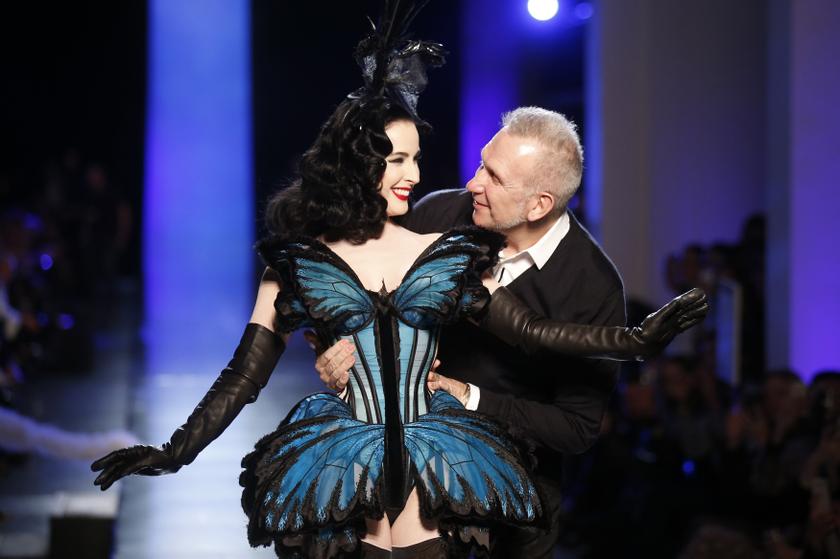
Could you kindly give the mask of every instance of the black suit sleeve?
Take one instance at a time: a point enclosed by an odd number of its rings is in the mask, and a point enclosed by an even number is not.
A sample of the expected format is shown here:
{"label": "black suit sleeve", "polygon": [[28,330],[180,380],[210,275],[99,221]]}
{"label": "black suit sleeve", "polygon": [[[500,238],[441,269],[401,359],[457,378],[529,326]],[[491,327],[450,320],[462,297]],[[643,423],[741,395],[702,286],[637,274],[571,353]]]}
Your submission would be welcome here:
{"label": "black suit sleeve", "polygon": [[[589,359],[563,360],[565,366],[550,373],[556,375],[567,375],[553,385],[554,392],[549,401],[541,402],[482,389],[477,411],[499,418],[524,431],[540,445],[562,453],[581,453],[589,449],[599,437],[601,421],[618,378],[619,364],[613,361]],[[625,305],[623,291],[619,289],[604,299],[604,303],[592,314],[589,324],[621,326],[625,324]],[[569,370],[568,363],[573,363],[574,370]],[[544,359],[543,363],[551,363],[551,359]]]}
{"label": "black suit sleeve", "polygon": [[472,197],[468,192],[462,189],[450,189],[433,192],[427,195],[417,202],[408,213],[399,219],[400,225],[416,233],[423,234],[444,232],[456,226],[472,224]]}

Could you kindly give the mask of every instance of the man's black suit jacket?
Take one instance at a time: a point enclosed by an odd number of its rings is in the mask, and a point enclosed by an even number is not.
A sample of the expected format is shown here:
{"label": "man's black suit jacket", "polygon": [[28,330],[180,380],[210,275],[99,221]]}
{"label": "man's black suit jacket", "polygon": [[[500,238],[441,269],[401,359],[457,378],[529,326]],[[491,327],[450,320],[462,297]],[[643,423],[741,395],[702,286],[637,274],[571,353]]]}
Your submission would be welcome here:
{"label": "man's black suit jacket", "polygon": [[[617,379],[618,367],[615,362],[550,355],[527,356],[468,323],[461,322],[446,329],[442,334],[439,357],[442,361],[440,373],[479,386],[481,393],[478,411],[499,418],[533,438],[537,442],[538,474],[559,481],[562,453],[582,453],[593,444],[599,435],[601,421]],[[623,326],[625,322],[625,305],[622,281],[613,263],[570,212],[570,230],[541,270],[533,266],[506,287],[534,310],[550,318],[574,323]],[[419,233],[441,232],[458,225],[472,224],[472,196],[464,189],[438,191],[426,196],[403,218],[402,225]]]}

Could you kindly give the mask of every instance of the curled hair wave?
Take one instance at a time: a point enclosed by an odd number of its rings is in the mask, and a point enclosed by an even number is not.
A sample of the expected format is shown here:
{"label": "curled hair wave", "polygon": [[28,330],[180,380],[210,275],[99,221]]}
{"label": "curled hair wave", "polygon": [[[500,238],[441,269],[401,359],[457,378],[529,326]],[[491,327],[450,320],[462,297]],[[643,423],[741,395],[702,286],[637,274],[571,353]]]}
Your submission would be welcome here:
{"label": "curled hair wave", "polygon": [[288,187],[275,194],[269,201],[266,211],[266,224],[269,231],[282,236],[302,234],[314,237],[322,236],[328,242],[346,240],[358,244],[380,236],[387,218],[387,201],[378,193],[386,165],[386,157],[394,150],[384,128],[396,120],[408,120],[423,128],[429,126],[411,117],[406,110],[387,97],[350,97],[340,104],[322,127],[314,143],[302,156],[299,166],[299,177]]}

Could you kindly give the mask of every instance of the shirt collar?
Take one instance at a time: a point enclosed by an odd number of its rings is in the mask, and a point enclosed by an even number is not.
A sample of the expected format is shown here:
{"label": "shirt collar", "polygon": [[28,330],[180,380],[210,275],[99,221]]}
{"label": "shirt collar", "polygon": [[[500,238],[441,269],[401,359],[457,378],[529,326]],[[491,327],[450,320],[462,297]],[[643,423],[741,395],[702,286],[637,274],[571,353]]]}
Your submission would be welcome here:
{"label": "shirt collar", "polygon": [[570,221],[568,212],[564,212],[541,238],[533,245],[527,249],[504,260],[509,260],[525,254],[529,256],[538,269],[542,268],[552,255],[570,229]]}

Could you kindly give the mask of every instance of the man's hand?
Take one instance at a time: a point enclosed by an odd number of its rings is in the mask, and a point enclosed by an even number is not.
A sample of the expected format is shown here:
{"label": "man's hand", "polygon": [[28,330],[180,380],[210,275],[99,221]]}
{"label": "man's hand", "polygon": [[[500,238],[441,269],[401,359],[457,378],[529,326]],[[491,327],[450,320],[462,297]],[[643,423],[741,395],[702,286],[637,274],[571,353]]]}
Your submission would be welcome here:
{"label": "man's hand", "polygon": [[[349,370],[355,363],[355,345],[348,340],[341,340],[316,357],[315,367],[321,380],[329,389],[341,393],[349,382]],[[313,332],[305,332],[304,337],[317,352],[317,339]]]}
{"label": "man's hand", "polygon": [[469,398],[469,386],[466,384],[439,374],[434,371],[440,363],[436,360],[435,364],[427,377],[427,386],[431,391],[442,390],[457,398],[465,407]]}

